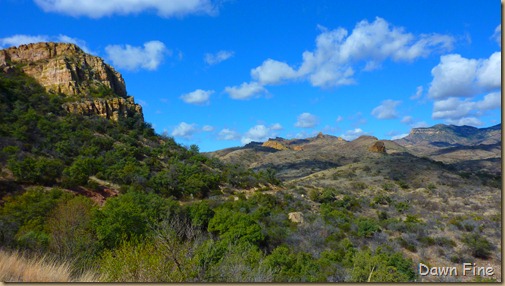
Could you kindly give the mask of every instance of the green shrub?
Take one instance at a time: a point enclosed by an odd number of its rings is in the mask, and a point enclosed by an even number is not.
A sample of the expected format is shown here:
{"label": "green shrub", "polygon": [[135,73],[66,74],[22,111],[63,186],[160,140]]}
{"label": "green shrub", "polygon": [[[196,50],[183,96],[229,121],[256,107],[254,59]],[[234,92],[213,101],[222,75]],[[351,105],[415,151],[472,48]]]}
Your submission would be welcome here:
{"label": "green shrub", "polygon": [[494,246],[483,236],[479,234],[475,233],[471,233],[463,236],[462,240],[467,246],[470,250],[473,256],[477,258],[486,259],[488,259],[491,254],[491,252],[494,248]]}
{"label": "green shrub", "polygon": [[368,218],[359,218],[356,223],[358,228],[358,229],[357,233],[359,237],[363,237],[367,238],[372,237],[375,233],[380,231],[380,227],[379,226],[375,221],[375,220]]}

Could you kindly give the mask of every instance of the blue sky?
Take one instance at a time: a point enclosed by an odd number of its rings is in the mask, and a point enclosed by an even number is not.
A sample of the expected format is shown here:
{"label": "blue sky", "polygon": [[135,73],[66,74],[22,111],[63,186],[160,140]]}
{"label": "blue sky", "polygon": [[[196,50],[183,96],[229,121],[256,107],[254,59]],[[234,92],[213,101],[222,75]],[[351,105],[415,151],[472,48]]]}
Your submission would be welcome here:
{"label": "blue sky", "polygon": [[145,120],[151,122],[157,133],[170,135],[183,145],[197,144],[203,152],[245,144],[251,141],[264,141],[271,137],[302,138],[315,136],[319,131],[351,140],[367,133],[382,139],[394,139],[405,135],[414,127],[432,126],[438,123],[486,127],[501,123],[501,3],[497,1],[361,1],[245,0],[241,1],[181,0],[0,0],[0,48],[41,41],[74,42],[92,54],[102,57],[124,76],[128,91],[143,107]]}

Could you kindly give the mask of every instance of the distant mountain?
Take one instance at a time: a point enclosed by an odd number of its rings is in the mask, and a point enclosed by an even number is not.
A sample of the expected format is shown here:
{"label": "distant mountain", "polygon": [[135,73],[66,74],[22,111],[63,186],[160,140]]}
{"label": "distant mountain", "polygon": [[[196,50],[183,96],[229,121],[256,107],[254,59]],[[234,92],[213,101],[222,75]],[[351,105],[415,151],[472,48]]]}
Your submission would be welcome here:
{"label": "distant mountain", "polygon": [[352,141],[347,141],[339,137],[319,133],[317,136],[303,139],[290,139],[278,138],[270,139],[265,142],[252,142],[242,147],[229,148],[208,153],[211,156],[228,163],[239,164],[255,169],[265,169],[270,168],[276,170],[280,178],[284,180],[299,178],[316,172],[373,158],[382,156],[386,154],[403,153],[408,149],[392,141],[386,140],[379,140],[375,137],[371,136],[362,136]]}
{"label": "distant mountain", "polygon": [[501,173],[501,145],[502,139],[501,124],[485,128],[479,128],[468,126],[459,126],[439,124],[432,127],[424,128],[414,128],[407,137],[393,141],[403,146],[411,153],[417,156],[424,157],[450,164],[459,169],[467,171],[481,171],[485,170],[492,173]]}
{"label": "distant mountain", "polygon": [[422,128],[413,128],[408,136],[394,141],[403,146],[418,145],[432,145],[436,147],[461,146],[461,145],[470,146],[475,146],[481,144],[490,144],[501,143],[501,124],[500,124],[486,128],[478,128],[470,126],[461,126],[438,124],[432,127]]}

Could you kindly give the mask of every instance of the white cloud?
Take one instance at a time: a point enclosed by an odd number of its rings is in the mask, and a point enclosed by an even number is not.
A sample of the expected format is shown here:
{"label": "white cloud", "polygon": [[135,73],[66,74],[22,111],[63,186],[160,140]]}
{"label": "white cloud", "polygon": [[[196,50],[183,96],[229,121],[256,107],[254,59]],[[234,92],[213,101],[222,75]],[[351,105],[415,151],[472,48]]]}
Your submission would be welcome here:
{"label": "white cloud", "polygon": [[380,66],[383,61],[389,58],[395,61],[411,61],[420,57],[425,57],[435,51],[444,51],[452,48],[453,39],[448,36],[435,34],[415,36],[405,32],[403,28],[393,26],[381,18],[376,18],[374,22],[370,23],[364,20],[357,24],[349,36],[346,29],[340,28],[330,31],[323,31],[316,39],[316,49],[312,52],[307,51],[303,53],[303,62],[298,73],[309,75],[309,79],[314,86],[331,86],[346,85],[354,83],[352,77],[354,73],[353,65],[363,61],[365,70],[371,70]]}
{"label": "white cloud", "polygon": [[447,123],[450,124],[462,126],[463,125],[476,126],[480,126],[483,124],[478,118],[472,117],[463,117],[465,118],[455,119],[451,119],[447,120]]}
{"label": "white cloud", "polygon": [[43,35],[38,35],[34,36],[30,35],[23,35],[17,34],[19,35],[15,35],[8,37],[0,39],[0,45],[2,48],[6,48],[12,46],[17,46],[25,44],[41,42],[48,42],[50,37]]}
{"label": "white cloud", "polygon": [[214,127],[209,125],[205,125],[202,127],[202,131],[207,132],[212,132],[214,129]]}
{"label": "white cloud", "polygon": [[196,124],[189,124],[185,122],[181,122],[180,124],[175,127],[171,134],[171,135],[175,137],[179,137],[187,139],[191,139],[193,135],[193,134],[197,132]]}
{"label": "white cloud", "polygon": [[136,47],[129,45],[122,46],[120,45],[108,45],[105,49],[108,57],[112,62],[112,64],[116,67],[128,70],[137,70],[141,68],[149,70],[156,70],[166,55],[172,54],[166,47],[165,44],[159,41],[150,41],[143,44],[143,47]]}
{"label": "white cloud", "polygon": [[336,120],[337,123],[342,121],[345,119],[343,117],[339,115]]}
{"label": "white cloud", "polygon": [[501,108],[501,93],[499,92],[492,92],[494,93],[487,94],[482,101],[479,101],[475,103],[475,108],[481,110],[481,111],[488,110],[497,109]]}
{"label": "white cloud", "polygon": [[378,106],[372,110],[371,114],[377,118],[380,119],[390,119],[395,118],[398,116],[397,112],[395,108],[401,103],[400,101],[388,100],[384,100],[381,105]]}
{"label": "white cloud", "polygon": [[349,130],[339,136],[348,141],[354,140],[360,136],[367,134],[362,129],[358,128],[357,128],[353,130]]}
{"label": "white cloud", "polygon": [[403,123],[404,123],[408,124],[413,122],[413,117],[411,116],[404,116],[401,121]]}
{"label": "white cloud", "polygon": [[262,65],[251,70],[251,77],[263,84],[275,84],[294,79],[305,79],[310,81],[313,86],[326,87],[355,84],[354,76],[356,68],[368,71],[379,68],[384,61],[390,59],[394,61],[412,61],[421,57],[426,57],[434,52],[446,51],[452,49],[454,39],[448,35],[433,34],[427,35],[423,34],[418,36],[405,32],[403,28],[393,26],[383,19],[378,17],[371,23],[365,20],[358,22],[350,34],[346,29],[342,28],[331,30],[318,26],[322,31],[315,39],[316,48],[312,51],[306,51],[302,53],[302,62],[298,70],[286,63],[270,59],[265,60]]}
{"label": "white cloud", "polygon": [[256,95],[262,94],[267,92],[265,88],[261,85],[256,82],[247,83],[243,82],[240,86],[227,87],[225,88],[225,92],[229,94],[232,99],[248,99]]}
{"label": "white cloud", "polygon": [[501,47],[501,24],[499,24],[495,29],[494,34],[493,32],[492,38],[497,42],[500,47]]}
{"label": "white cloud", "polygon": [[225,128],[226,129],[222,129],[218,134],[218,140],[224,140],[228,141],[232,140],[236,140],[240,139],[240,134],[232,130]]}
{"label": "white cloud", "polygon": [[208,104],[209,100],[210,96],[215,92],[213,90],[209,90],[205,91],[205,90],[198,89],[194,91],[186,94],[185,94],[180,97],[183,101],[189,104],[194,104],[199,105]]}
{"label": "white cloud", "polygon": [[501,52],[496,52],[491,55],[489,59],[481,60],[479,68],[476,75],[477,84],[487,90],[499,89],[501,86]]}
{"label": "white cloud", "polygon": [[453,54],[441,56],[440,63],[432,69],[433,78],[428,93],[429,97],[435,99],[442,99],[452,97],[464,97],[473,96],[481,92],[500,88],[501,84],[501,52],[495,52],[487,59],[467,59],[458,54]]}
{"label": "white cloud", "polygon": [[409,135],[408,133],[406,133],[397,135],[391,137],[391,140],[395,140],[403,138]]}
{"label": "white cloud", "polygon": [[277,123],[276,123],[271,126],[270,127],[271,130],[282,130],[283,128],[281,124]]}
{"label": "white cloud", "polygon": [[[495,92],[486,95],[481,101],[462,100],[458,98],[452,97],[446,99],[435,101],[434,104],[432,116],[433,119],[447,119],[448,122],[458,122],[465,118],[479,116],[485,111],[489,110],[498,109],[501,107],[501,96],[500,92]],[[466,122],[477,122],[474,120],[466,119]]]}
{"label": "white cloud", "polygon": [[251,70],[251,74],[252,78],[256,80],[263,85],[268,84],[275,84],[280,82],[286,79],[291,79],[297,77],[296,71],[288,65],[288,64],[270,59],[265,60],[261,66]]}
{"label": "white cloud", "polygon": [[297,122],[295,123],[295,127],[306,128],[311,128],[315,127],[318,123],[318,119],[316,116],[309,113],[301,113],[297,118]]}
{"label": "white cloud", "polygon": [[205,54],[204,59],[204,60],[208,65],[212,65],[217,64],[226,60],[232,57],[233,57],[234,53],[233,51],[226,51],[222,50],[214,54],[209,53]]}
{"label": "white cloud", "polygon": [[422,86],[418,86],[416,90],[416,93],[410,97],[410,99],[415,100],[421,98],[423,92],[423,88]]}
{"label": "white cloud", "polygon": [[30,35],[19,34],[8,37],[0,38],[0,48],[4,48],[26,44],[42,42],[53,42],[70,43],[78,45],[82,50],[88,53],[92,53],[91,52],[87,45],[85,41],[80,39],[61,34],[57,36],[39,35]]}
{"label": "white cloud", "polygon": [[105,1],[95,0],[35,0],[35,3],[46,12],[55,12],[76,17],[81,16],[86,16],[92,18],[98,18],[113,15],[121,15],[136,14],[141,12],[155,10],[160,17],[168,17],[179,16],[196,13],[214,14],[217,10],[212,4],[210,0],[172,0],[168,1],[164,0],[109,0]]}
{"label": "white cloud", "polygon": [[253,141],[260,141],[260,142],[268,140],[271,137],[273,137],[273,134],[271,133],[271,129],[267,127],[264,125],[260,124],[253,127],[248,130],[244,135],[241,140],[242,144],[247,144]]}

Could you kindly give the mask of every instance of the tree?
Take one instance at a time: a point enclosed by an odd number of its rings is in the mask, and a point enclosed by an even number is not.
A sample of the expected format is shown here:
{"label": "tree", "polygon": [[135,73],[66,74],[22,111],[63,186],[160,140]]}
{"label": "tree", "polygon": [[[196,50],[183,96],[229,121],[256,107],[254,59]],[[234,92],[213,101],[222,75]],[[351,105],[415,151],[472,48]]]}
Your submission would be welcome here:
{"label": "tree", "polygon": [[176,202],[166,199],[154,194],[147,194],[133,191],[113,198],[108,199],[102,209],[94,212],[93,219],[93,224],[99,241],[104,248],[113,248],[119,245],[122,240],[129,240],[134,237],[141,237],[147,235],[149,231],[149,225],[160,219],[162,214],[168,212],[177,212],[179,208]]}
{"label": "tree", "polygon": [[49,236],[49,249],[61,259],[66,260],[75,259],[79,267],[82,271],[90,263],[95,251],[97,241],[91,225],[91,215],[96,207],[95,203],[86,197],[82,196],[77,196],[69,200],[60,202],[50,213],[47,219],[46,225],[46,229]]}

